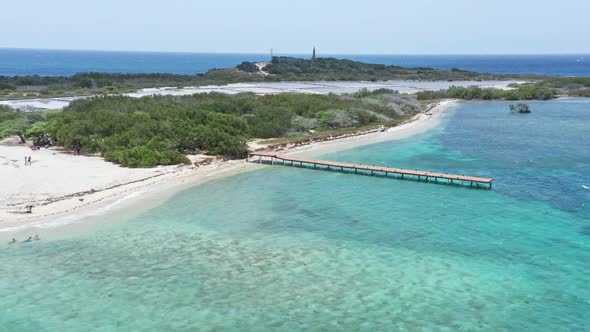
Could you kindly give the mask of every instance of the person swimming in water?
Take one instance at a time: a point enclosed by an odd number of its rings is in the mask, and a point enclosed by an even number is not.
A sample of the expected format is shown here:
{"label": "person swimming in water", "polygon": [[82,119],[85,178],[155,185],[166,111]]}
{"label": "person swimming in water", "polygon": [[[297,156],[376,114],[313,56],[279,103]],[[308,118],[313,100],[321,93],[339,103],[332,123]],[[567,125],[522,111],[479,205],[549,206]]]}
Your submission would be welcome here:
{"label": "person swimming in water", "polygon": [[17,243],[17,242],[16,238],[12,238],[12,240],[8,243],[11,244]]}
{"label": "person swimming in water", "polygon": [[34,240],[36,241],[41,240],[39,236],[40,235],[35,235]]}
{"label": "person swimming in water", "polygon": [[24,243],[28,242],[32,242],[32,237],[28,237],[27,240],[23,241]]}

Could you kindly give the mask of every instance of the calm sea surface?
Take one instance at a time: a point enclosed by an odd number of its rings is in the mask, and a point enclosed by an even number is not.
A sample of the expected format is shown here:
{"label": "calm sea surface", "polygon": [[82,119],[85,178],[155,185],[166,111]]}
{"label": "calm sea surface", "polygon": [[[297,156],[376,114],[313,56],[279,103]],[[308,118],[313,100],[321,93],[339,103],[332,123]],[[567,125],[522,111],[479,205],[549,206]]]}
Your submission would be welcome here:
{"label": "calm sea surface", "polygon": [[63,239],[0,247],[0,326],[7,331],[188,331],[200,330],[349,331],[439,330],[456,331],[590,331],[590,191],[582,186],[590,186],[590,101],[586,99],[565,99],[531,103],[533,113],[526,115],[509,114],[506,102],[464,103],[451,113],[442,128],[404,141],[384,143],[324,156],[328,159],[492,177],[496,179],[494,190],[488,191],[292,168],[272,167],[219,180],[183,191],[162,205],[130,220],[105,226],[98,231]]}
{"label": "calm sea surface", "polygon": [[[244,61],[269,61],[269,54],[217,54],[130,52],[85,51],[36,50],[24,49],[0,49],[0,75],[48,75],[52,76],[71,75],[81,72],[103,72],[146,73],[161,72],[181,74],[203,73],[210,69],[232,67]],[[477,55],[473,56],[459,55],[339,55],[319,53],[324,57],[330,56],[365,62],[410,67],[430,67],[444,69],[456,68],[480,72],[501,73],[523,73],[574,76],[590,76],[590,55]],[[309,54],[296,54],[292,56],[310,57]]]}

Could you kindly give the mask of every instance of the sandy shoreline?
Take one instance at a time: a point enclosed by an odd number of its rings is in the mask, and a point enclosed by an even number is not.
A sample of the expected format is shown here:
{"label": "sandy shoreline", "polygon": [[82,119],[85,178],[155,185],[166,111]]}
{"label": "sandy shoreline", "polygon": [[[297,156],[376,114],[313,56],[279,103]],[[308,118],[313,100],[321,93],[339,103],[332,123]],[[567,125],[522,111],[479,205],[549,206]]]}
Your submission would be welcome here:
{"label": "sandy shoreline", "polygon": [[[14,237],[21,239],[32,234],[43,234],[54,228],[88,219],[104,219],[104,215],[114,213],[124,213],[125,209],[137,212],[156,206],[180,191],[207,181],[269,166],[248,163],[244,160],[217,161],[205,166],[166,166],[144,169],[128,169],[107,162],[98,157],[83,157],[66,154],[50,149],[33,152],[26,146],[12,146],[0,145],[0,200],[0,241],[6,241]],[[322,154],[350,149],[361,146],[405,138],[438,127],[446,111],[458,103],[454,99],[439,103],[426,112],[417,115],[405,124],[390,128],[386,131],[315,143],[290,149],[281,153],[314,157]],[[34,164],[24,167],[24,155],[30,155]],[[35,205],[31,214],[24,213],[24,207],[28,204]],[[130,209],[133,204],[136,208]]]}

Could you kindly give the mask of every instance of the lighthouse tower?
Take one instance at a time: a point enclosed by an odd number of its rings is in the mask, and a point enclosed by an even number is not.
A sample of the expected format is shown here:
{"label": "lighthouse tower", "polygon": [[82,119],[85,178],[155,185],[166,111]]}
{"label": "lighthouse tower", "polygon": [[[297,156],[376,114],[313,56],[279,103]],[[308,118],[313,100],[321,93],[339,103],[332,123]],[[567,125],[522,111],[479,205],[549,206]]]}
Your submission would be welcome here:
{"label": "lighthouse tower", "polygon": [[313,49],[312,58],[310,59],[315,60],[316,58],[316,52],[315,45]]}

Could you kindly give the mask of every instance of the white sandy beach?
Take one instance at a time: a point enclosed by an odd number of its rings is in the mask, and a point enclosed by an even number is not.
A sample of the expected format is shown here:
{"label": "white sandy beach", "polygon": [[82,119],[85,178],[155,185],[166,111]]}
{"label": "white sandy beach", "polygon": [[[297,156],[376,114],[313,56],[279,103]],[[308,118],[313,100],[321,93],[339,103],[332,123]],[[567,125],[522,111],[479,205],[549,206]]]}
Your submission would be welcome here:
{"label": "white sandy beach", "polygon": [[[212,179],[269,166],[248,163],[244,160],[217,161],[205,166],[162,166],[153,168],[137,169],[124,168],[105,161],[100,157],[77,156],[63,153],[53,148],[34,152],[24,145],[0,145],[0,230],[0,241],[27,234],[42,234],[44,229],[55,227],[112,210],[121,209],[126,205],[134,202],[149,201],[148,207],[155,206],[180,190]],[[439,103],[425,113],[418,114],[408,123],[384,131],[340,139],[315,143],[291,149],[282,153],[302,155],[312,157],[330,152],[345,150],[365,145],[405,138],[434,128],[440,124],[446,110],[458,102],[451,100]],[[24,156],[32,156],[32,165],[24,166]],[[25,206],[30,204],[34,205],[32,213],[25,213]]]}

